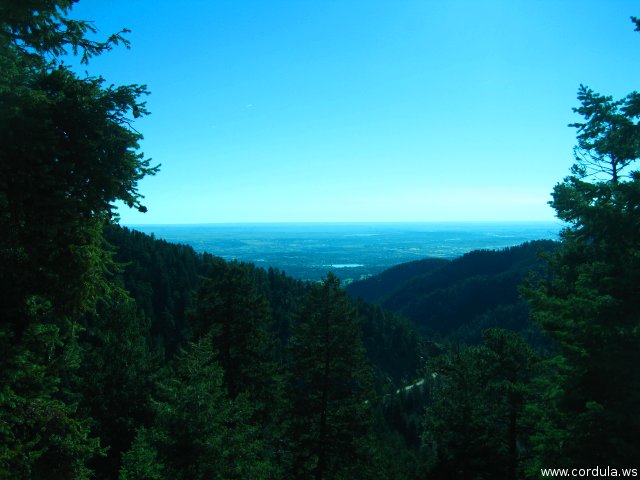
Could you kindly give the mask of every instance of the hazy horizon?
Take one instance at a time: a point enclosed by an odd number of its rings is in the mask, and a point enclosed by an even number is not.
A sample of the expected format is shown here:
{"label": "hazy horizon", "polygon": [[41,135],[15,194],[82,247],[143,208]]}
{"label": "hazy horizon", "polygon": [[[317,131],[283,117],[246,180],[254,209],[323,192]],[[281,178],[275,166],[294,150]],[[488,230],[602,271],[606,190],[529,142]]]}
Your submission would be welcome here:
{"label": "hazy horizon", "polygon": [[189,245],[198,253],[206,252],[228,260],[235,260],[252,263],[260,267],[275,267],[294,277],[307,280],[318,280],[329,271],[333,271],[341,280],[351,281],[380,272],[395,265],[425,258],[454,258],[473,250],[486,249],[492,250],[510,247],[534,240],[557,240],[561,226],[556,222],[354,222],[305,222],[301,223],[263,223],[138,225],[129,227],[171,242]]}
{"label": "hazy horizon", "polygon": [[155,226],[257,226],[281,225],[285,226],[289,225],[293,226],[298,225],[343,225],[347,226],[352,225],[443,225],[452,226],[480,224],[493,225],[515,225],[519,224],[526,225],[530,224],[549,225],[557,225],[559,229],[565,224],[557,218],[550,220],[464,220],[402,221],[293,221],[265,221],[243,222],[203,222],[183,223],[179,222],[169,223],[129,223],[119,222],[120,225],[127,227],[134,227],[139,226],[148,228]]}

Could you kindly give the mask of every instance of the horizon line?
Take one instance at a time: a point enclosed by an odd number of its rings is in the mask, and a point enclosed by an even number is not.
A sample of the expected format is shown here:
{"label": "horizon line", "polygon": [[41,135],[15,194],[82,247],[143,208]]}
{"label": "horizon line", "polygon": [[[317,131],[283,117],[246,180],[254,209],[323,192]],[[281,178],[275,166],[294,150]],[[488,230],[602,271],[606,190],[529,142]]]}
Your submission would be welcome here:
{"label": "horizon line", "polygon": [[408,224],[537,224],[557,224],[560,226],[566,224],[558,218],[545,220],[404,220],[387,220],[377,221],[373,220],[359,221],[265,221],[207,222],[187,222],[165,223],[129,223],[119,222],[119,226],[132,227],[174,226],[216,226],[271,225],[374,225],[387,224],[391,225]]}

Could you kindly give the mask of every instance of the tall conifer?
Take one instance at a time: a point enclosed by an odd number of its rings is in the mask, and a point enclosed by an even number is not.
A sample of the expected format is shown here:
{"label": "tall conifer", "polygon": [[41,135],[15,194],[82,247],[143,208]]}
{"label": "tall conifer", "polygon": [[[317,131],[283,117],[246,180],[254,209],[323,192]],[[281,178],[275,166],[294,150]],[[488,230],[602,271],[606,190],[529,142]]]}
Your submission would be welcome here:
{"label": "tall conifer", "polygon": [[566,227],[562,233],[562,250],[552,259],[549,277],[536,288],[529,288],[526,293],[534,307],[534,316],[555,345],[557,353],[549,361],[546,382],[541,379],[541,392],[545,392],[536,409],[540,431],[533,437],[536,456],[531,468],[532,475],[537,475],[541,466],[632,465],[640,456],[640,351],[640,174],[636,167],[640,152],[640,96],[634,92],[618,102],[581,85],[578,96],[581,106],[575,110],[584,120],[573,125],[578,128],[578,145],[572,173],[554,188],[551,204]]}
{"label": "tall conifer", "polygon": [[291,339],[291,374],[289,392],[292,408],[291,432],[293,464],[293,477],[298,479],[371,478],[369,467],[371,453],[369,440],[371,416],[370,403],[372,399],[370,371],[365,359],[360,322],[337,277],[330,273],[324,282],[313,287],[300,314]]}
{"label": "tall conifer", "polygon": [[102,245],[102,225],[112,217],[117,199],[144,211],[136,185],[143,176],[156,172],[137,150],[141,135],[131,127],[132,117],[146,113],[141,98],[147,89],[138,85],[105,87],[103,78],[80,77],[60,60],[68,52],[81,55],[82,63],[127,41],[118,33],[101,42],[87,38],[97,30],[88,22],[68,19],[73,0],[2,1],[0,2],[0,185],[0,352],[0,477],[70,479],[89,477],[87,460],[99,452],[97,439],[90,439],[87,420],[78,415],[68,381],[80,360],[76,339],[81,316],[93,308],[98,297],[110,289],[104,275],[111,260]]}

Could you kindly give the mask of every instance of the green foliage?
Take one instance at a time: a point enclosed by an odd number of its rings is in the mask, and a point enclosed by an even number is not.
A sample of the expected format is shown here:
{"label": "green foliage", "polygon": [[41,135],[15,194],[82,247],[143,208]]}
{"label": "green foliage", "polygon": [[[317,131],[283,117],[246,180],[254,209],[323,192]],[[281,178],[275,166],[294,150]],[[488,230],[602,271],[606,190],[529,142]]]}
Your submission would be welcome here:
{"label": "green foliage", "polygon": [[578,96],[582,106],[574,110],[584,117],[584,122],[574,124],[578,129],[577,163],[572,169],[572,174],[555,187],[551,204],[567,226],[562,233],[562,248],[552,260],[550,276],[526,291],[534,310],[534,316],[556,347],[555,356],[547,361],[547,375],[539,380],[546,393],[533,410],[541,427],[533,438],[535,455],[530,474],[543,465],[573,466],[596,462],[621,465],[631,464],[640,458],[640,417],[637,412],[640,401],[640,373],[637,368],[640,358],[637,346],[640,339],[640,229],[640,172],[633,169],[640,154],[639,134],[640,96],[635,92],[618,101],[581,86]]}
{"label": "green foliage", "polygon": [[537,448],[542,452],[541,464],[551,457],[556,463],[575,464],[582,461],[599,459],[622,464],[640,456],[638,432],[637,405],[640,400],[640,376],[635,366],[640,360],[638,351],[640,307],[637,285],[640,280],[640,235],[637,206],[640,199],[640,175],[633,171],[629,181],[588,183],[573,177],[556,187],[553,200],[559,216],[573,222],[563,233],[563,248],[551,263],[553,275],[536,289],[530,289],[528,294],[534,308],[535,317],[556,346],[558,357],[553,363],[558,371],[552,378],[559,381],[561,392],[548,399],[557,411],[547,409],[543,411],[549,437],[554,438],[562,431],[567,438],[560,459],[556,448],[539,435]]}
{"label": "green foliage", "polygon": [[407,450],[411,450],[416,453],[421,443],[421,439],[424,411],[427,404],[428,394],[424,378],[398,389],[391,393],[384,396],[382,400],[382,411],[389,429],[397,434],[403,441]]}
{"label": "green foliage", "polygon": [[531,395],[530,382],[534,372],[535,358],[532,350],[523,338],[516,333],[497,329],[485,331],[483,344],[449,352],[430,361],[427,371],[429,375],[427,383],[431,397],[425,416],[424,444],[427,453],[426,466],[431,478],[463,479],[520,478],[522,469],[521,450],[526,439],[527,421],[523,414],[527,398]]}
{"label": "green foliage", "polygon": [[250,389],[264,397],[272,384],[271,379],[275,373],[272,363],[274,342],[271,334],[269,305],[264,296],[259,294],[247,268],[240,264],[232,263],[214,266],[203,281],[196,294],[196,306],[191,321],[196,337],[210,333],[218,360],[224,371],[224,381],[231,397]]}
{"label": "green foliage", "polygon": [[394,266],[378,274],[366,279],[354,282],[346,286],[346,290],[353,296],[364,300],[371,303],[380,303],[388,296],[402,285],[409,281],[414,277],[427,275],[431,272],[435,271],[448,264],[449,260],[433,258],[427,258]]}
{"label": "green foliage", "polygon": [[285,362],[287,345],[295,319],[297,313],[301,307],[309,285],[299,280],[288,277],[285,273],[270,267],[266,273],[260,269],[254,270],[257,290],[268,299],[271,311],[272,325],[273,331],[276,341],[276,357],[281,363]]}
{"label": "green foliage", "polygon": [[148,322],[154,346],[170,357],[174,354],[178,347],[188,337],[189,329],[186,312],[192,307],[193,292],[200,284],[200,274],[207,264],[216,262],[213,258],[206,260],[187,245],[178,245],[154,238],[137,231],[109,224],[104,231],[104,237],[114,251],[113,258],[120,266],[114,281],[125,289],[130,294]]}
{"label": "green foliage", "polygon": [[360,323],[354,309],[336,277],[330,273],[326,280],[311,289],[294,330],[291,340],[291,371],[289,394],[292,410],[290,433],[292,444],[292,466],[293,478],[301,479],[308,478],[322,479],[337,478],[371,478],[369,449],[371,418],[370,403],[372,396],[370,371],[365,360]]}
{"label": "green foliage", "polygon": [[[416,372],[426,358],[442,349],[394,313],[348,298],[335,275],[314,286],[296,281],[276,270],[229,262],[113,225],[117,200],[145,212],[137,182],[158,170],[138,151],[141,135],[131,126],[134,119],[146,114],[144,85],[110,86],[100,77],[80,77],[60,60],[67,52],[79,55],[82,63],[127,41],[120,31],[102,42],[86,38],[97,32],[90,22],[67,19],[73,0],[0,1],[0,264],[0,478],[104,479],[334,479],[417,478],[419,472],[431,478],[518,478],[537,475],[541,466],[628,465],[640,457],[640,352],[637,347],[640,340],[640,172],[632,169],[640,153],[640,94],[635,92],[618,101],[580,86],[577,158],[571,175],[554,188],[552,205],[568,226],[562,233],[562,248],[553,254],[548,275],[524,289],[539,326],[552,342],[552,354],[539,363],[528,344],[514,332],[487,330],[480,345],[456,348],[429,360],[426,380],[415,384]],[[428,260],[397,267],[376,278],[349,286],[352,293],[406,315],[424,330],[460,342],[477,343],[480,331],[496,325],[527,331],[529,308],[521,302],[517,286],[530,271],[545,273],[538,252],[558,249],[554,242],[534,242],[498,252],[473,252],[453,261]]]}
{"label": "green foliage", "polygon": [[[415,324],[422,332],[432,336],[437,335],[445,337],[452,334],[460,336],[456,330],[462,327],[468,329],[469,322],[478,321],[484,328],[501,327],[528,329],[528,309],[520,303],[519,285],[533,271],[541,271],[546,264],[540,255],[557,249],[557,243],[550,241],[536,241],[498,251],[474,251],[452,261],[434,262],[430,259],[397,266],[380,275],[361,282],[355,282],[347,287],[348,292],[404,316]],[[500,308],[510,308],[517,317],[503,320],[490,312]],[[468,338],[480,336],[481,328],[464,333]]]}
{"label": "green foliage", "polygon": [[581,106],[573,110],[584,117],[584,121],[570,124],[578,129],[578,146],[574,149],[577,162],[572,169],[573,173],[581,177],[593,176],[600,177],[602,173],[609,178],[615,185],[624,169],[640,156],[640,137],[635,122],[640,116],[640,111],[638,107],[638,94],[634,92],[622,100],[614,101],[612,97],[600,95],[582,84],[578,92],[578,96]]}
{"label": "green foliage", "polygon": [[[91,477],[85,463],[98,452],[98,439],[90,437],[87,422],[76,415],[76,407],[69,399],[60,379],[77,363],[77,350],[73,344],[61,340],[58,327],[41,317],[39,322],[34,319],[22,334],[18,343],[5,329],[0,335],[2,358],[0,362],[0,472],[0,478],[23,479],[39,478],[64,479],[83,479]],[[36,314],[44,317],[48,312],[40,310]]]}
{"label": "green foliage", "polygon": [[[4,3],[7,14],[0,26],[4,43],[0,48],[2,61],[15,75],[3,76],[0,82],[0,142],[3,146],[0,156],[0,224],[5,233],[0,246],[7,273],[21,279],[16,285],[3,275],[7,304],[19,312],[24,308],[25,292],[50,297],[56,310],[75,315],[90,306],[97,289],[102,288],[100,277],[108,258],[103,254],[100,235],[101,223],[112,214],[114,201],[119,200],[142,209],[136,183],[144,176],[156,172],[137,150],[141,135],[130,127],[129,113],[145,114],[144,105],[139,99],[147,90],[137,85],[105,88],[102,78],[80,78],[67,67],[56,63],[56,58],[66,46],[81,49],[90,56],[109,48],[113,41],[102,43],[84,40],[82,23],[61,19],[71,2]],[[54,287],[61,284],[68,286],[63,290]]]}
{"label": "green foliage", "polygon": [[125,29],[121,32],[112,35],[104,42],[93,41],[85,37],[87,33],[97,33],[96,29],[90,22],[73,20],[66,18],[76,0],[32,0],[28,1],[14,0],[4,0],[0,6],[0,16],[3,20],[3,28],[0,37],[4,46],[10,44],[22,58],[28,59],[38,66],[49,61],[54,62],[60,57],[68,53],[69,48],[74,55],[81,54],[81,62],[86,64],[90,58],[109,50],[121,43],[128,48],[130,43],[120,34],[129,32]]}
{"label": "green foliage", "polygon": [[423,367],[426,356],[426,348],[424,339],[410,322],[394,313],[387,311],[376,305],[372,305],[359,300],[355,304],[362,322],[363,340],[367,357],[373,365],[376,375],[377,390],[387,391],[415,380],[417,376],[417,371]]}
{"label": "green foliage", "polygon": [[148,432],[145,428],[141,428],[133,441],[130,449],[123,455],[122,462],[122,466],[119,472],[118,480],[161,480],[165,478],[163,475],[164,465],[159,462],[157,450],[151,444]]}
{"label": "green foliage", "polygon": [[158,367],[158,358],[151,353],[149,347],[149,326],[137,309],[134,301],[122,290],[114,288],[109,296],[100,299],[95,312],[86,316],[85,322],[86,326],[80,337],[82,352],[82,368],[76,373],[75,390],[81,397],[80,410],[93,420],[92,433],[101,439],[101,445],[108,449],[106,455],[93,460],[91,464],[98,478],[114,478],[117,474],[122,453],[130,448],[138,426],[148,424],[151,416],[149,398],[152,391],[153,377]]}
{"label": "green foliage", "polygon": [[89,421],[76,408],[78,394],[72,390],[74,372],[82,360],[76,340],[82,315],[94,309],[98,297],[111,291],[106,275],[111,267],[110,255],[103,249],[102,225],[113,213],[113,203],[118,200],[142,209],[136,182],[156,170],[136,151],[141,135],[131,128],[129,114],[136,116],[146,113],[140,98],[147,90],[141,86],[105,87],[101,78],[80,78],[59,60],[67,50],[81,55],[84,62],[124,40],[118,33],[102,43],[87,39],[85,33],[95,31],[89,23],[65,18],[73,2],[66,0],[34,0],[24,1],[3,1],[0,5],[0,145],[0,263],[0,303],[2,310],[0,325],[2,394],[0,398],[0,472],[4,478],[89,478],[88,459],[101,453],[97,439],[90,436]]}
{"label": "green foliage", "polygon": [[229,398],[223,385],[223,370],[215,361],[210,335],[205,337],[176,354],[171,370],[165,372],[157,386],[158,391],[153,401],[155,417],[150,429],[139,431],[130,451],[125,455],[120,479],[174,478],[178,480],[219,479],[260,479],[275,478],[275,471],[265,456],[265,449],[257,434],[258,429],[249,422],[253,409],[242,394],[234,399]]}

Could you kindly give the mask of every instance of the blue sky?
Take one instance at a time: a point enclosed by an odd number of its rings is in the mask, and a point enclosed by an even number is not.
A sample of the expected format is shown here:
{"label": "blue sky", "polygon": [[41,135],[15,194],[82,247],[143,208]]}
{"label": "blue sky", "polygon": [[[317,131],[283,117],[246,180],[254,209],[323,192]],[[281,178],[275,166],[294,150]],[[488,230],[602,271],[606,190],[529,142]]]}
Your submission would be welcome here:
{"label": "blue sky", "polygon": [[629,16],[640,16],[639,1],[518,0],[420,1],[333,0],[247,1],[82,0],[73,9],[73,17],[94,21],[102,37],[123,27],[131,28],[131,50],[121,48],[94,60],[87,70],[116,84],[141,83],[149,86],[148,109],[153,113],[135,124],[145,137],[141,149],[162,171],[139,184],[150,212],[144,214],[121,208],[121,221],[126,224],[352,221],[458,221],[553,220],[553,210],[547,205],[553,185],[569,173],[576,131],[566,126],[573,121],[577,88],[582,82],[600,93],[621,97],[636,89],[640,73],[640,33],[634,32]]}

